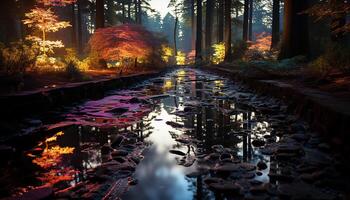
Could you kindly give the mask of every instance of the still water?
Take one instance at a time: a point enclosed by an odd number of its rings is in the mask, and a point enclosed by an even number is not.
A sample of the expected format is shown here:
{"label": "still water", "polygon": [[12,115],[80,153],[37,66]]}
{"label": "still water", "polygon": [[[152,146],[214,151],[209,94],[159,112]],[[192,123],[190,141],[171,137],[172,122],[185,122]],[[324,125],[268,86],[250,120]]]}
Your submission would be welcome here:
{"label": "still water", "polygon": [[[128,89],[113,91],[101,100],[89,101],[73,108],[68,113],[62,114],[63,120],[56,123],[45,125],[47,137],[41,140],[32,148],[23,152],[1,167],[1,196],[6,196],[23,193],[37,186],[48,184],[52,185],[58,190],[73,186],[87,178],[87,173],[92,169],[112,159],[101,151],[104,145],[109,144],[120,132],[131,131],[137,134],[137,142],[143,145],[143,157],[132,176],[138,183],[129,187],[127,192],[123,194],[122,199],[150,199],[154,200],[167,199],[209,199],[218,198],[217,194],[212,193],[207,187],[203,180],[211,176],[209,172],[217,163],[215,159],[221,162],[245,163],[257,164],[260,160],[267,164],[267,168],[259,171],[258,175],[252,172],[237,175],[239,179],[248,179],[263,182],[269,182],[268,176],[270,165],[270,156],[261,154],[258,147],[253,146],[251,141],[278,140],[269,124],[268,118],[240,100],[255,98],[253,94],[245,92],[240,86],[229,80],[222,77],[192,68],[183,68],[168,73],[160,77],[152,79]],[[217,154],[221,158],[214,158]]]}

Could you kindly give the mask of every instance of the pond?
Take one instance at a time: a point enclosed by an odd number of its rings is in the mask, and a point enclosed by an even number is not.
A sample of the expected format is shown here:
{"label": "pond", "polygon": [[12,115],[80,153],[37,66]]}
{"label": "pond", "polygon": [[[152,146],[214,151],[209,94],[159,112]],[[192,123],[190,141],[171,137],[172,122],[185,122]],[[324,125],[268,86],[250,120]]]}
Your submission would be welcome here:
{"label": "pond", "polygon": [[[35,146],[18,154],[1,167],[1,196],[15,196],[40,193],[37,188],[49,188],[55,192],[55,197],[98,199],[181,199],[243,199],[289,197],[297,195],[311,199],[331,199],[340,197],[339,188],[331,184],[315,185],[315,181],[323,181],[323,179],[306,175],[334,169],[330,166],[334,158],[326,152],[327,147],[318,136],[308,131],[308,125],[287,114],[287,107],[278,100],[252,93],[241,85],[218,75],[192,68],[181,68],[127,89],[111,91],[104,99],[86,102],[70,109],[68,113],[60,114],[64,120],[51,124],[45,125],[45,138],[37,142]],[[325,177],[339,180],[336,172]]]}

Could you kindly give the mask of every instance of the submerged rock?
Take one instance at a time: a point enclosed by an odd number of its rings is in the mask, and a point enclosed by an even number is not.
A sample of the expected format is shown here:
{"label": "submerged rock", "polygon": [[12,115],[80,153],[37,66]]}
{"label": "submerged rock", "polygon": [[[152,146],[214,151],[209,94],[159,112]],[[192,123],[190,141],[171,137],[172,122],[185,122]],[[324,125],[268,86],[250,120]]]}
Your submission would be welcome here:
{"label": "submerged rock", "polygon": [[187,154],[179,150],[169,150],[170,153],[182,156],[185,156]]}

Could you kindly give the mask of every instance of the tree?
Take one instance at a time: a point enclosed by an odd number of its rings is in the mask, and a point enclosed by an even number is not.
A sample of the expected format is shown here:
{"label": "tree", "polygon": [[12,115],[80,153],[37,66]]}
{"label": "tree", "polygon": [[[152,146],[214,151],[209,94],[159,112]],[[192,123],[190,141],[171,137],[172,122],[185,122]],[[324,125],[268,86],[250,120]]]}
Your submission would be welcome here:
{"label": "tree", "polygon": [[307,16],[305,12],[308,8],[308,0],[299,1],[291,0],[284,0],[284,25],[282,42],[281,49],[279,56],[279,59],[290,58],[299,55],[303,55],[308,56],[308,23]]}
{"label": "tree", "polygon": [[212,30],[213,22],[212,17],[213,19],[213,14],[214,0],[207,0],[206,3],[206,11],[205,28],[205,47],[206,57],[208,61],[209,59],[210,52],[212,40]]}
{"label": "tree", "polygon": [[271,45],[271,49],[273,49],[277,48],[280,38],[280,0],[273,0],[272,19],[272,36]]}
{"label": "tree", "polygon": [[243,40],[246,41],[248,40],[248,30],[249,26],[248,28],[249,18],[249,0],[244,0],[244,9],[243,24]]}
{"label": "tree", "polygon": [[202,60],[202,0],[196,0],[197,4],[197,19],[196,42],[196,52],[195,56],[196,62],[197,64],[201,62]]}
{"label": "tree", "polygon": [[232,55],[231,50],[232,52],[231,41],[231,4],[232,4],[231,0],[225,0],[225,24],[224,33],[225,51],[225,59],[223,59],[227,62],[230,62],[232,59]]}
{"label": "tree", "polygon": [[161,40],[156,37],[153,33],[147,30],[143,27],[139,25],[135,24],[124,24],[119,26],[100,29],[96,30],[96,31],[90,39],[89,43],[92,52],[96,52],[100,58],[102,58],[108,61],[121,61],[125,59],[141,59],[145,61],[150,61],[152,58],[152,56],[159,56],[160,60],[160,54],[158,54],[161,50]]}
{"label": "tree", "polygon": [[104,0],[96,0],[96,29],[100,28],[104,28],[105,24],[104,7]]}
{"label": "tree", "polygon": [[344,35],[350,32],[350,22],[346,20],[346,16],[349,15],[350,11],[350,1],[338,0],[326,0],[317,3],[310,8],[308,9],[306,13],[313,17],[316,17],[316,21],[323,19],[329,19],[331,32],[332,32],[331,37],[332,41],[337,42],[341,42],[341,39],[344,38]]}
{"label": "tree", "polygon": [[249,24],[248,28],[249,30],[248,34],[248,38],[251,42],[253,38],[253,29],[252,31],[253,25],[253,0],[248,0],[250,1],[249,4]]}
{"label": "tree", "polygon": [[218,33],[217,37],[217,41],[218,43],[223,42],[224,32],[224,0],[218,0],[218,5],[217,18],[218,20],[217,35]]}
{"label": "tree", "polygon": [[181,4],[183,3],[177,0],[171,0],[168,6],[173,8],[173,12],[175,16],[175,19],[173,32],[174,48],[174,56],[176,57],[178,52],[177,47],[177,31],[179,19],[179,15],[181,10]]}
{"label": "tree", "polygon": [[59,21],[58,16],[53,13],[49,7],[49,9],[37,8],[33,8],[30,12],[25,14],[25,18],[22,22],[30,28],[33,28],[41,32],[41,37],[31,35],[27,36],[27,39],[37,44],[40,48],[41,54],[45,56],[49,53],[53,53],[53,48],[59,48],[64,47],[62,41],[53,41],[47,40],[47,33],[52,32],[56,32],[64,28],[71,26],[69,22],[63,21]]}

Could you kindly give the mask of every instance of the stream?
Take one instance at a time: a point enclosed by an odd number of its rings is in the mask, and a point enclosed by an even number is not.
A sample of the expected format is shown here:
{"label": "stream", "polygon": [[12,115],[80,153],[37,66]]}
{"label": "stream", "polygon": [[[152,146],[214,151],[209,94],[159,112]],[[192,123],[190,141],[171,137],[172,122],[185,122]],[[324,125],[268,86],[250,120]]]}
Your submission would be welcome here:
{"label": "stream", "polygon": [[0,169],[0,197],[21,197],[50,195],[51,199],[97,199],[156,200],[217,199],[344,199],[342,186],[346,181],[336,167],[341,165],[341,161],[333,155],[325,140],[309,129],[308,125],[294,116],[287,113],[287,106],[278,100],[256,94],[241,85],[219,75],[193,68],[180,68],[126,89],[112,91],[102,99],[89,101],[69,108],[69,112],[59,114],[63,120],[53,123],[40,125],[45,137],[38,140],[33,147],[14,154]]}

